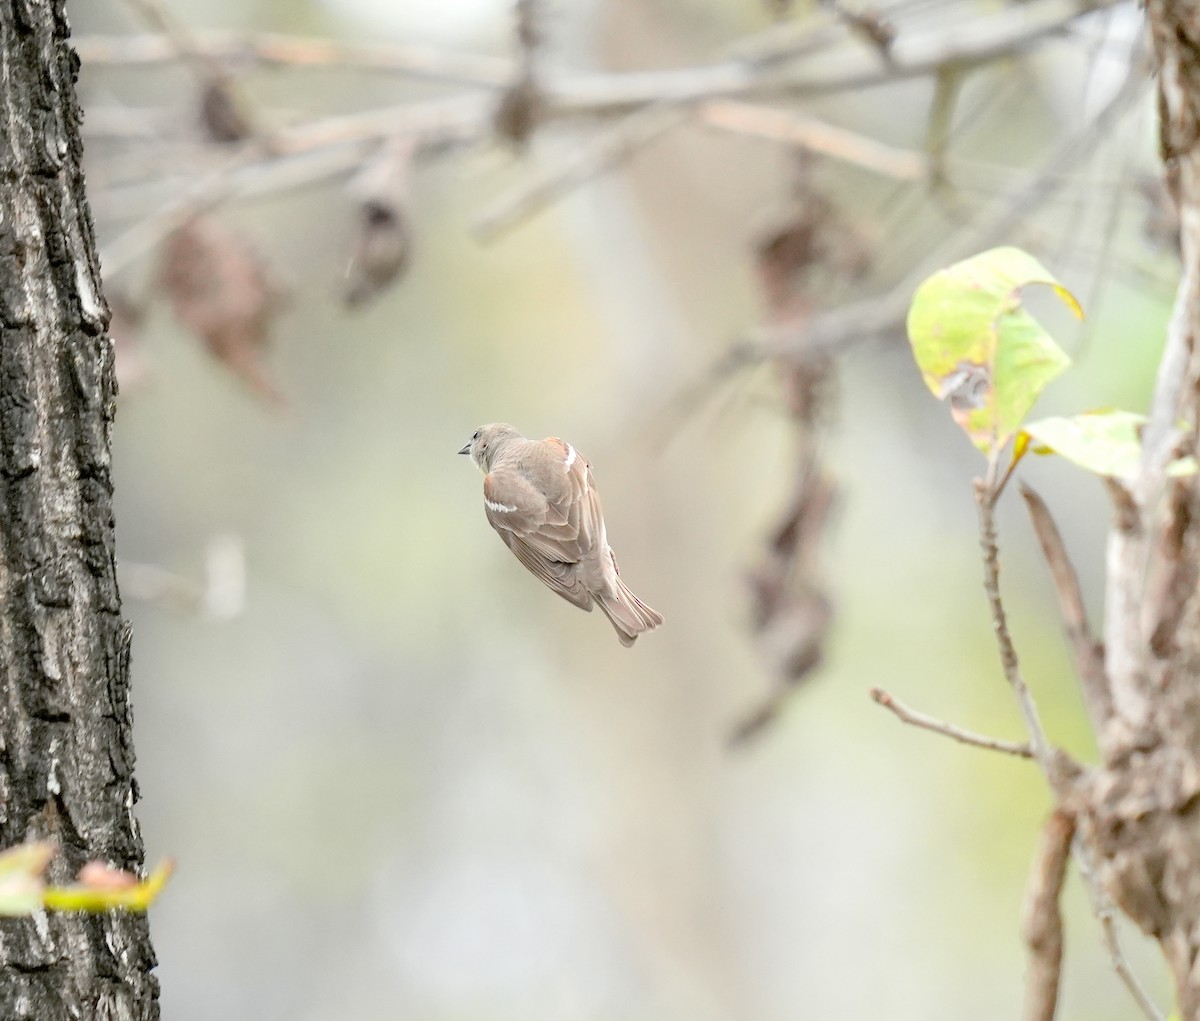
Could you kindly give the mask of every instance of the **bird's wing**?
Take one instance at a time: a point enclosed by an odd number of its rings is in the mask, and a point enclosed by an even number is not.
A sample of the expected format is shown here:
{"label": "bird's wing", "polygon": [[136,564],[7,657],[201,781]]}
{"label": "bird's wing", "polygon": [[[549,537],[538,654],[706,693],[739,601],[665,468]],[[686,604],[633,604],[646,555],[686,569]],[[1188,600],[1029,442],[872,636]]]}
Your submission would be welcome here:
{"label": "bird's wing", "polygon": [[543,535],[552,507],[545,497],[522,476],[512,472],[494,471],[484,477],[485,512],[491,525],[524,566],[541,581],[562,597],[586,610],[591,610],[592,598],[579,577],[575,558],[557,541]]}
{"label": "bird's wing", "polygon": [[591,593],[584,585],[576,564],[562,562],[550,559],[537,549],[512,533],[499,532],[520,562],[553,591],[576,606],[588,611],[592,609],[593,598]]}
{"label": "bird's wing", "polygon": [[582,561],[595,551],[604,539],[603,519],[598,495],[593,482],[589,462],[570,445],[556,436],[543,440],[543,449],[551,454],[551,473],[538,488],[543,491],[547,503],[545,519],[529,539],[555,559],[576,562]]}

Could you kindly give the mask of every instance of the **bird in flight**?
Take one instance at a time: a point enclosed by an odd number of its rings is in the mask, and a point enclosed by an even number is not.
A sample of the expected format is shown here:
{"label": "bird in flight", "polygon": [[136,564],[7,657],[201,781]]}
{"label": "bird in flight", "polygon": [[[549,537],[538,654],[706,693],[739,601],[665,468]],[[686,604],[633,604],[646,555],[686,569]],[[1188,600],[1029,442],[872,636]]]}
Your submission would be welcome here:
{"label": "bird in flight", "polygon": [[510,424],[498,423],[481,426],[458,454],[469,455],[484,474],[484,505],[488,521],[520,562],[536,577],[564,599],[589,612],[595,603],[607,615],[623,645],[631,647],[640,633],[654,629],[664,621],[662,615],[642,602],[621,580],[613,550],[609,547],[599,497],[593,482],[590,464],[572,445],[556,437],[530,441]]}

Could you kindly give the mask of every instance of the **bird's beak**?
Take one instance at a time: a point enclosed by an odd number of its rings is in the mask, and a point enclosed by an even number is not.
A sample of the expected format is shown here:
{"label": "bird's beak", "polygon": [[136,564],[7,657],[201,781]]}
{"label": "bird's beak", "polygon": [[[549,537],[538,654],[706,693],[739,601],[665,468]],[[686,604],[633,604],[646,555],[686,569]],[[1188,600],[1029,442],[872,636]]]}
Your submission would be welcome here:
{"label": "bird's beak", "polygon": [[471,450],[471,444],[469,441],[464,447],[457,452],[460,455],[466,455],[470,454]]}

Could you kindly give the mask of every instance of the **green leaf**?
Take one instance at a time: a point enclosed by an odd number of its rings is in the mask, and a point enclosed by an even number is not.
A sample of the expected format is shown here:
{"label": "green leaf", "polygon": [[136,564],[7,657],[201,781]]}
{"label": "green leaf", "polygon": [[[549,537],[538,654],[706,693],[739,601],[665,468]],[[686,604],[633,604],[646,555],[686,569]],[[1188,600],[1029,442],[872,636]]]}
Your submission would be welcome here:
{"label": "green leaf", "polygon": [[[1132,478],[1138,470],[1141,454],[1141,430],[1145,422],[1144,416],[1120,410],[1106,410],[1085,413],[1069,417],[1054,417],[1028,423],[1017,441],[1020,446],[1023,436],[1029,436],[1034,452],[1040,454],[1055,453],[1098,475],[1127,480]],[[1179,476],[1195,473],[1198,467],[1194,458],[1186,457],[1173,461],[1167,468],[1168,475]]]}
{"label": "green leaf", "polygon": [[173,871],[174,863],[168,859],[160,864],[145,880],[139,881],[131,874],[115,870],[103,878],[103,867],[91,872],[86,867],[80,876],[81,882],[67,887],[47,887],[44,892],[44,903],[47,908],[72,911],[101,912],[117,908],[144,912],[157,898]]}
{"label": "green leaf", "polygon": [[44,885],[42,876],[56,848],[51,843],[24,843],[0,852],[0,916],[29,916],[42,907]]}
{"label": "green leaf", "polygon": [[88,863],[81,870],[76,884],[64,887],[46,886],[43,876],[56,848],[51,842],[21,844],[0,853],[0,916],[28,916],[44,907],[53,910],[99,912],[117,908],[143,912],[157,898],[173,871],[173,863],[169,860],[163,862],[144,880],[121,870],[108,868],[99,862]]}
{"label": "green leaf", "polygon": [[1076,315],[1083,317],[1078,301],[1034,258],[1019,249],[1008,247],[991,250],[937,272],[920,285],[913,299],[907,323],[913,354],[927,386],[940,399],[949,399],[953,417],[981,452],[993,457],[1014,436],[1045,386],[1070,364],[1070,360],[1038,322],[1020,307],[1020,288],[1034,284],[1050,285]]}

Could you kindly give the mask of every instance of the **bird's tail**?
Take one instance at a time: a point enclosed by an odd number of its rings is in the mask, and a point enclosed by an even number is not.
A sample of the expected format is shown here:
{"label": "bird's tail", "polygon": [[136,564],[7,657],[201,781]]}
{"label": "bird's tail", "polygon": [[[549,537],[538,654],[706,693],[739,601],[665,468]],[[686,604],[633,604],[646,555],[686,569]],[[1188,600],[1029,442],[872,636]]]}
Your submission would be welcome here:
{"label": "bird's tail", "polygon": [[624,583],[619,577],[614,577],[613,592],[605,595],[596,594],[596,601],[613,625],[623,646],[632,646],[638,635],[643,632],[653,630],[663,623],[663,616],[640,600]]}

